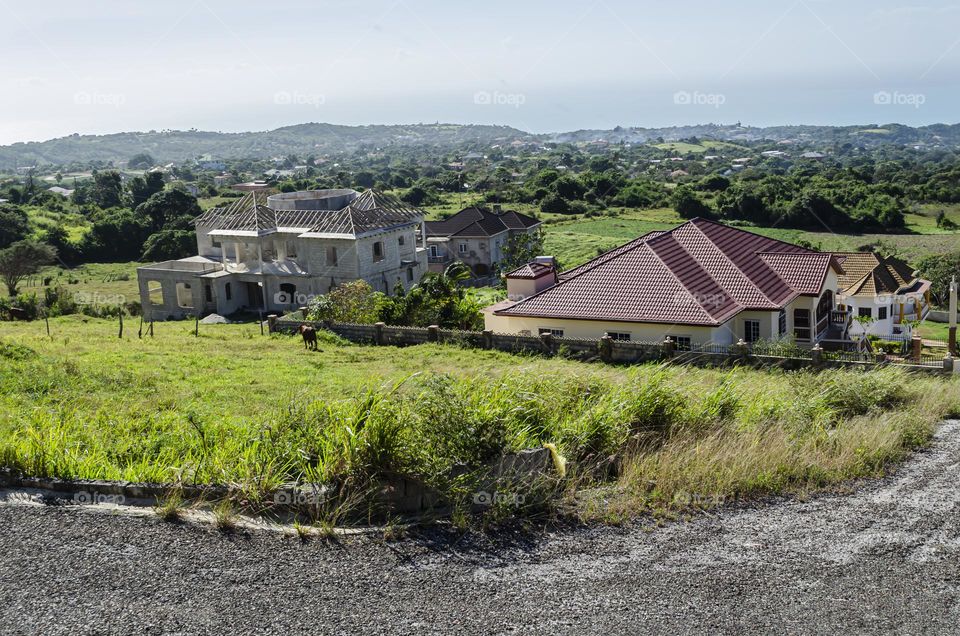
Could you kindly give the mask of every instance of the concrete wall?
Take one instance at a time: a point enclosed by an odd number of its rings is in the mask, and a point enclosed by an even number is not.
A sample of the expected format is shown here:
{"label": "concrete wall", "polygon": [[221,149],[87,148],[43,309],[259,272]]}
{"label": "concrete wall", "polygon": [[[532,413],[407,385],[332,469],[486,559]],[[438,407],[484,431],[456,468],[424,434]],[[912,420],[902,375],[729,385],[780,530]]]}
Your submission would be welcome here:
{"label": "concrete wall", "polygon": [[485,329],[498,333],[537,336],[540,329],[558,329],[563,331],[564,338],[588,339],[597,340],[605,334],[613,332],[630,334],[631,341],[660,343],[668,336],[680,336],[691,337],[691,344],[724,343],[735,341],[729,329],[723,326],[717,328],[698,326],[684,326],[664,324],[619,322],[499,316],[485,311]]}

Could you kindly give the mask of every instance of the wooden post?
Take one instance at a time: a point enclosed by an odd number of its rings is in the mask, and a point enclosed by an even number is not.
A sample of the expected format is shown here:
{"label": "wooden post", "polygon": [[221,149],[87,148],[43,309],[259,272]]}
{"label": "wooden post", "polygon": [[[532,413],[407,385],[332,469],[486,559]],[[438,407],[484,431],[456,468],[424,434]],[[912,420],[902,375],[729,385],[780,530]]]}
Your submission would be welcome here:
{"label": "wooden post", "polygon": [[195,314],[195,337],[199,336],[199,313]]}
{"label": "wooden post", "polygon": [[262,311],[258,311],[259,320],[260,328],[261,335],[264,335],[263,318],[263,316]]}
{"label": "wooden post", "polygon": [[122,310],[118,312],[119,322],[119,329],[118,338],[122,339],[123,335],[123,314]]}
{"label": "wooden post", "polygon": [[606,333],[600,338],[600,354],[601,360],[608,363],[612,361],[612,357],[613,339]]}
{"label": "wooden post", "polygon": [[153,322],[152,318],[149,324],[149,334],[151,338],[154,336],[154,320]]}
{"label": "wooden post", "polygon": [[141,313],[139,321],[138,332],[138,339],[142,339],[143,331],[143,317],[142,313]]}

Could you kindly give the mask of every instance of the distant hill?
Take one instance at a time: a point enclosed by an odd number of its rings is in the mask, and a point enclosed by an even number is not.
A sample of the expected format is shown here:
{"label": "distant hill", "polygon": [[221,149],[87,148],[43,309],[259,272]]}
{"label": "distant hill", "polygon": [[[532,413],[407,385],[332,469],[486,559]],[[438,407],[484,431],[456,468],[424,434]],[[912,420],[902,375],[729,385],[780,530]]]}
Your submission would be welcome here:
{"label": "distant hill", "polygon": [[855,126],[811,126],[807,125],[764,127],[713,124],[667,127],[661,128],[619,127],[608,130],[582,130],[552,134],[551,140],[561,142],[572,142],[602,140],[614,143],[624,142],[642,143],[661,138],[665,141],[676,141],[693,137],[730,141],[791,141],[822,144],[851,143],[858,145],[888,144],[905,145],[915,144],[956,146],[960,143],[960,124],[938,124],[916,128],[899,124],[867,124]]}
{"label": "distant hill", "polygon": [[307,123],[261,132],[228,133],[197,131],[128,132],[104,135],[73,135],[42,142],[19,143],[0,147],[0,168],[10,169],[19,166],[97,161],[118,163],[126,161],[138,153],[147,152],[159,162],[181,161],[207,154],[223,159],[264,158],[294,154],[302,157],[365,147],[387,147],[395,145],[420,145],[457,146],[475,144],[479,147],[487,147],[495,142],[531,138],[528,133],[506,126],[440,124],[347,126],[320,123]]}
{"label": "distant hill", "polygon": [[0,147],[0,170],[9,170],[19,166],[99,162],[123,163],[138,153],[147,152],[160,163],[184,161],[207,154],[223,159],[262,159],[293,154],[301,157],[368,148],[387,148],[393,146],[435,146],[439,148],[485,149],[494,144],[522,140],[565,142],[596,141],[642,143],[654,140],[676,141],[693,137],[726,141],[792,141],[809,145],[829,145],[849,143],[856,145],[878,145],[883,144],[957,147],[960,143],[960,124],[939,124],[915,128],[898,124],[847,126],[792,126],[760,127],[713,124],[657,128],[619,127],[608,130],[584,130],[537,135],[506,126],[442,124],[346,126],[321,123],[307,123],[260,132],[227,133],[198,131],[129,132],[104,135],[73,135],[42,142],[19,143]]}

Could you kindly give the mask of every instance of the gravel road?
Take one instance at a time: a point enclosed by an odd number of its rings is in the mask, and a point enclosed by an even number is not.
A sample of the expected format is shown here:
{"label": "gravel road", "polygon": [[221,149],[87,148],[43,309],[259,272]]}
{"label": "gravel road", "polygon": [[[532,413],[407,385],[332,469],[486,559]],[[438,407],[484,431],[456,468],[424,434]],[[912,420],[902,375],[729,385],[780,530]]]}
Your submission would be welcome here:
{"label": "gravel road", "polygon": [[149,516],[111,515],[81,507],[0,503],[0,633],[50,634],[121,633],[189,634],[202,633],[538,634],[759,632],[792,633],[960,633],[960,420],[942,425],[931,448],[913,457],[892,477],[865,485],[853,493],[723,511],[659,528],[606,528],[557,533],[532,542],[506,537],[455,542],[440,535],[387,544],[368,538],[352,538],[334,546],[317,540],[305,544],[269,531],[223,535],[197,526],[167,524]]}

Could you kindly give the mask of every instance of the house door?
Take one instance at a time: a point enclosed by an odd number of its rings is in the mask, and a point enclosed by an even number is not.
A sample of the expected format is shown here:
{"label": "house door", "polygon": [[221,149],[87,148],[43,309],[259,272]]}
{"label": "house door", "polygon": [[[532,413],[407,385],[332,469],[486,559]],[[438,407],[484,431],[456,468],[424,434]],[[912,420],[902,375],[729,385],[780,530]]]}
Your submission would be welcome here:
{"label": "house door", "polygon": [[248,307],[251,309],[263,309],[263,303],[262,288],[258,283],[252,282],[245,283],[247,294]]}

